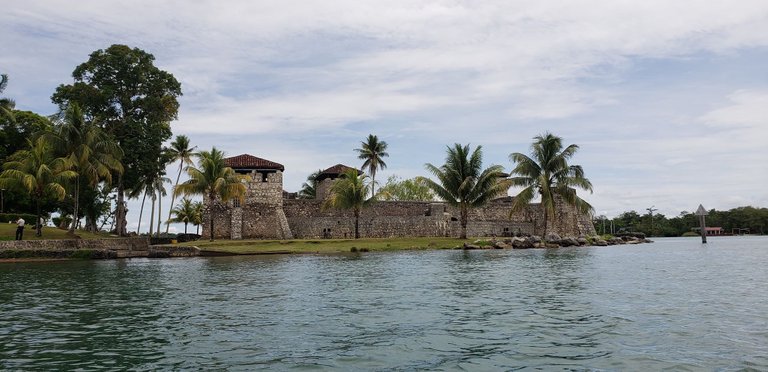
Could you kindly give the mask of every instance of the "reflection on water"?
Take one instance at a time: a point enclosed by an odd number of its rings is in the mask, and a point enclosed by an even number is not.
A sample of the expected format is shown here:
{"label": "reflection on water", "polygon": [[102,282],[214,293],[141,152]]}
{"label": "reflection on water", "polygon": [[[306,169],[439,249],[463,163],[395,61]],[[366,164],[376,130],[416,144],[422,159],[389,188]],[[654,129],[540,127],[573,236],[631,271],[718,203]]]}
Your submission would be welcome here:
{"label": "reflection on water", "polygon": [[712,239],[707,247],[689,239],[663,239],[652,245],[548,250],[445,251],[292,256],[236,257],[0,264],[0,369],[66,370],[71,369],[285,369],[289,368],[493,370],[518,368],[635,370],[648,369],[768,369],[768,315],[767,294],[768,239],[752,238]]}

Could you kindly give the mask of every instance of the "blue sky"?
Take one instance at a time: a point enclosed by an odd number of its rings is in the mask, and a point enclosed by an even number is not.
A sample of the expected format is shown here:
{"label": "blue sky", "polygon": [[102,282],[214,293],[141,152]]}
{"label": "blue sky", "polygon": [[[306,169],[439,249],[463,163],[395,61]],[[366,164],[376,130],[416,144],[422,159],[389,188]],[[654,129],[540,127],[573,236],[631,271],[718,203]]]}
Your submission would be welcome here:
{"label": "blue sky", "polygon": [[[119,42],[154,53],[157,66],[174,74],[181,81],[184,94],[174,134],[187,134],[201,149],[216,146],[231,155],[248,153],[285,164],[285,189],[295,192],[310,172],[339,163],[360,166],[353,150],[370,132],[389,142],[389,167],[376,177],[426,175],[423,163],[443,164],[445,146],[457,142],[483,146],[486,161],[511,169],[510,152],[527,152],[532,137],[548,130],[581,147],[573,162],[582,165],[596,189],[586,196],[598,213],[613,216],[627,210],[643,211],[653,205],[669,217],[702,204],[708,208],[726,209],[745,205],[768,206],[768,121],[768,1],[548,1],[532,4],[528,1],[244,1],[80,1],[64,6],[55,1],[9,1],[0,17],[0,70],[12,79],[3,95],[17,100],[17,108],[47,114],[55,112],[49,98],[57,85],[71,82],[71,71],[93,51]],[[135,202],[129,206],[129,227],[136,225],[139,207]]]}

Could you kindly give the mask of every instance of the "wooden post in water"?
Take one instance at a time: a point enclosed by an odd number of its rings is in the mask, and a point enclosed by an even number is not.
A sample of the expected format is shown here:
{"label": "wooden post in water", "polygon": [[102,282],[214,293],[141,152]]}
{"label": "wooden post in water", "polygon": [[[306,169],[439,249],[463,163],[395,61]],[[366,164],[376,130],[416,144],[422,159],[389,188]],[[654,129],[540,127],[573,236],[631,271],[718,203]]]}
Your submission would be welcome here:
{"label": "wooden post in water", "polygon": [[700,204],[696,212],[696,215],[698,215],[700,219],[700,232],[703,244],[707,244],[706,237],[706,231],[705,216],[709,214],[708,213],[704,207]]}

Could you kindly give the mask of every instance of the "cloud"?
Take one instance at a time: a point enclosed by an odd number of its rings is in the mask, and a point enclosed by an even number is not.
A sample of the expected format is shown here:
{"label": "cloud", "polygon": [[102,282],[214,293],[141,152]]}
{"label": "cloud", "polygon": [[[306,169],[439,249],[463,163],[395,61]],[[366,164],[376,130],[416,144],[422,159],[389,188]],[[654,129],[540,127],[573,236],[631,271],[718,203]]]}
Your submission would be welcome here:
{"label": "cloud", "polygon": [[71,82],[70,72],[93,51],[120,42],[154,53],[157,66],[173,73],[182,83],[184,94],[174,132],[187,134],[202,148],[217,146],[231,154],[250,153],[286,164],[286,189],[296,190],[308,172],[340,162],[354,165],[352,149],[370,132],[391,142],[390,172],[408,176],[423,174],[422,163],[441,163],[446,143],[484,144],[487,162],[510,166],[506,157],[512,151],[526,151],[532,136],[548,130],[582,146],[577,159],[592,177],[597,192],[587,198],[606,209],[639,208],[647,204],[673,211],[704,198],[724,208],[739,203],[766,203],[764,147],[768,101],[767,82],[749,75],[764,68],[768,41],[768,2],[760,1],[528,1],[355,0],[311,2],[294,0],[268,1],[135,1],[131,2],[75,1],[65,7],[47,0],[10,1],[0,14],[0,68],[12,78],[4,95],[15,99],[19,107],[47,114],[56,109],[48,99],[58,84]]}

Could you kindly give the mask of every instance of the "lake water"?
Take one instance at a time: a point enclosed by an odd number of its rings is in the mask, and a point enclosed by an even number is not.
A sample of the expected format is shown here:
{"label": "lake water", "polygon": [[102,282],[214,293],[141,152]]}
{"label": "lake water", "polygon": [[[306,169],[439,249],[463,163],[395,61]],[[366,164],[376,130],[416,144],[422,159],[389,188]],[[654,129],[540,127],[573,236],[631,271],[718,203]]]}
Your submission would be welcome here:
{"label": "lake water", "polygon": [[768,370],[768,237],[721,237],[702,245],[697,238],[657,239],[655,244],[547,250],[433,251],[329,255],[258,256],[151,260],[147,259],[0,264],[0,370],[134,369],[233,370],[463,370],[476,371],[524,368],[539,369],[656,370]]}

